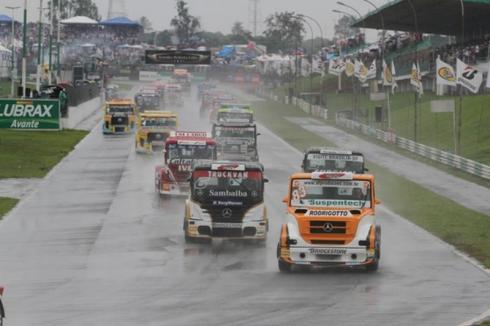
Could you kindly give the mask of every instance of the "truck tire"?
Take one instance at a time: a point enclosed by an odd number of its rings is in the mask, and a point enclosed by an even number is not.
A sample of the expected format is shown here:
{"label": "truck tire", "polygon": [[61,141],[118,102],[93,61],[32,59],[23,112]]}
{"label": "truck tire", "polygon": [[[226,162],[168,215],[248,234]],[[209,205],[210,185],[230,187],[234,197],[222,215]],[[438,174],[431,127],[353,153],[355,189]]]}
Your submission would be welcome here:
{"label": "truck tire", "polygon": [[379,266],[379,263],[381,255],[381,228],[380,226],[376,226],[375,233],[375,257],[374,261],[370,264],[366,266],[366,270],[369,272],[373,272],[378,270]]}
{"label": "truck tire", "polygon": [[290,273],[292,270],[292,265],[280,259],[278,259],[278,267],[280,272],[285,273]]}

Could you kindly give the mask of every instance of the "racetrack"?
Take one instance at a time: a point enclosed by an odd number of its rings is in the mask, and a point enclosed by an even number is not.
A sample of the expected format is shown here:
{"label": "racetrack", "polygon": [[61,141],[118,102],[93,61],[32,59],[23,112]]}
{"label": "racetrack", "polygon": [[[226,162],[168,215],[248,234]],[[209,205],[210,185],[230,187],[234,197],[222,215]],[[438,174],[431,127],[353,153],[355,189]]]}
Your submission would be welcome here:
{"label": "racetrack", "polygon": [[[262,127],[259,143],[261,159],[271,182],[266,185],[266,202],[268,206],[271,226],[266,248],[234,242],[217,241],[210,245],[185,245],[182,228],[184,197],[160,198],[154,191],[153,179],[154,167],[162,158],[158,153],[152,156],[134,154],[134,137],[104,137],[98,125],[60,165],[56,167],[40,185],[39,189],[26,198],[0,225],[0,283],[6,286],[5,299],[8,326],[41,325],[305,325],[309,324],[330,325],[456,325],[484,312],[490,307],[490,276],[455,254],[451,247],[419,228],[381,207],[377,212],[383,229],[381,270],[373,274],[353,271],[282,274],[278,272],[275,254],[280,225],[284,220],[285,207],[281,200],[285,194],[288,175],[299,170],[301,154]],[[207,122],[198,120],[198,105],[194,95],[179,112],[182,129],[209,130]]]}

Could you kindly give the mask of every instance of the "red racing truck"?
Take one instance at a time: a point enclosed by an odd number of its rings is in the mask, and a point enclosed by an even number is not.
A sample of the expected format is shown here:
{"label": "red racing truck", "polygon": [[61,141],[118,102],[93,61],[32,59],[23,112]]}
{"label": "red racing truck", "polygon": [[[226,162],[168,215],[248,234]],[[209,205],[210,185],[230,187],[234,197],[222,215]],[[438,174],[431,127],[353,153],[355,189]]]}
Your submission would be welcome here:
{"label": "red racing truck", "polygon": [[155,183],[156,191],[165,195],[187,195],[189,191],[189,179],[194,161],[197,160],[216,160],[216,143],[209,133],[205,132],[187,131],[177,131],[166,138],[164,153],[164,164],[156,166],[155,171]]}

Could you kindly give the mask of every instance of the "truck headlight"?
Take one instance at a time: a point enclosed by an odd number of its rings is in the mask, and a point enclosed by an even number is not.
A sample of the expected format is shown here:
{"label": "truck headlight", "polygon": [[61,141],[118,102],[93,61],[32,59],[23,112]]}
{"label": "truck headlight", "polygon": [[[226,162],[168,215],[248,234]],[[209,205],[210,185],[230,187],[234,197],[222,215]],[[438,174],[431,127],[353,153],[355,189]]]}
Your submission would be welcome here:
{"label": "truck headlight", "polygon": [[211,221],[210,215],[209,214],[202,211],[201,207],[197,204],[193,202],[191,204],[191,214],[190,218],[193,220],[210,221]]}
{"label": "truck headlight", "polygon": [[263,221],[265,218],[265,206],[264,204],[260,204],[256,206],[247,211],[244,217],[243,221],[246,222],[259,221]]}

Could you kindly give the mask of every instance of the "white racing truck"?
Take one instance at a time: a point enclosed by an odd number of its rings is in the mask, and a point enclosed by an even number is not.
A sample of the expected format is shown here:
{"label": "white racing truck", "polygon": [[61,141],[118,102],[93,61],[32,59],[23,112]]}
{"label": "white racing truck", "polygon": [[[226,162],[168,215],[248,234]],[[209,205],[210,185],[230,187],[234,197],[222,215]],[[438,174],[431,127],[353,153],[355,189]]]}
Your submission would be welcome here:
{"label": "white racing truck", "polygon": [[331,148],[312,147],[305,151],[302,166],[303,172],[326,171],[345,171],[362,174],[369,170],[365,166],[365,161],[362,153]]}

